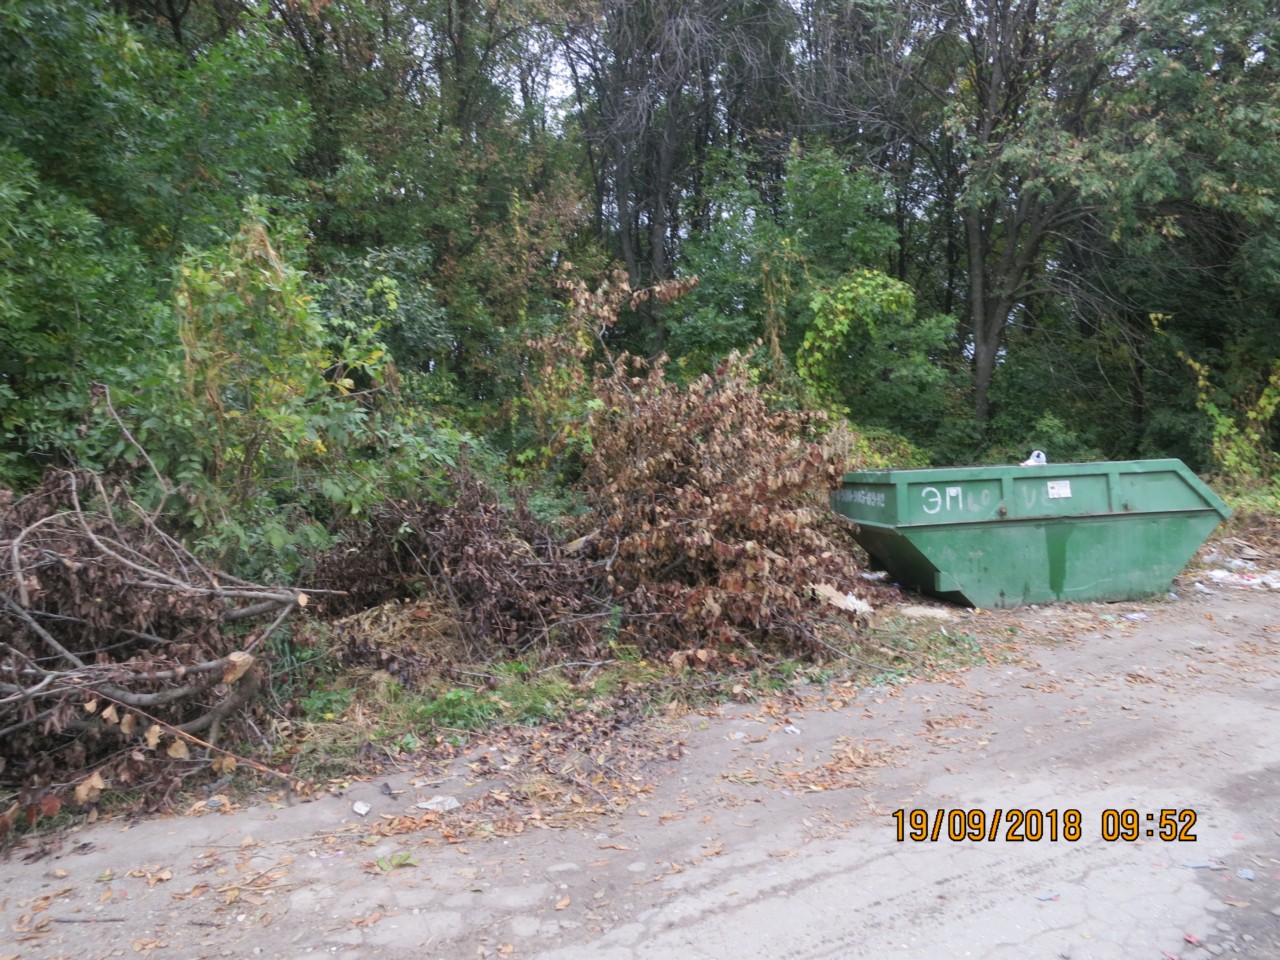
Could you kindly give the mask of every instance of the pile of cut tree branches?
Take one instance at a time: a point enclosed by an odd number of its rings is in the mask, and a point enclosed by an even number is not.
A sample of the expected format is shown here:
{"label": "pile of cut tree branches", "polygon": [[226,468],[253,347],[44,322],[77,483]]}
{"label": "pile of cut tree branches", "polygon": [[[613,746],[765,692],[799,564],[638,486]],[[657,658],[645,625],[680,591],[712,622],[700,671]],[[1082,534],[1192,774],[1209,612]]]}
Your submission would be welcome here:
{"label": "pile of cut tree branches", "polygon": [[22,816],[31,822],[57,813],[65,801],[92,808],[104,791],[120,791],[159,805],[191,773],[209,766],[230,771],[237,761],[216,745],[253,721],[246,708],[263,683],[263,646],[308,599],[300,590],[255,585],[206,567],[122,490],[85,471],[51,472],[37,489],[20,499],[0,492],[0,783],[17,797],[0,815],[0,837]]}

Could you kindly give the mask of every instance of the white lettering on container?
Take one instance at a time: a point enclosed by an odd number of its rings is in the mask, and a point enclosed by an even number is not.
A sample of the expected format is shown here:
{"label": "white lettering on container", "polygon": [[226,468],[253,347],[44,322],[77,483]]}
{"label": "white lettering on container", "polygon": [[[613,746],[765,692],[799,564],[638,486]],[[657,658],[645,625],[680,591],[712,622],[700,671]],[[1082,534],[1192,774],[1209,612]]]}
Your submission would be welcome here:
{"label": "white lettering on container", "polygon": [[881,491],[874,491],[863,488],[843,488],[839,494],[839,499],[843,502],[852,502],[874,507],[884,507],[886,503],[885,493]]}
{"label": "white lettering on container", "polygon": [[941,511],[943,502],[942,494],[935,487],[925,487],[921,492],[925,500],[922,510],[927,514],[936,514]]}

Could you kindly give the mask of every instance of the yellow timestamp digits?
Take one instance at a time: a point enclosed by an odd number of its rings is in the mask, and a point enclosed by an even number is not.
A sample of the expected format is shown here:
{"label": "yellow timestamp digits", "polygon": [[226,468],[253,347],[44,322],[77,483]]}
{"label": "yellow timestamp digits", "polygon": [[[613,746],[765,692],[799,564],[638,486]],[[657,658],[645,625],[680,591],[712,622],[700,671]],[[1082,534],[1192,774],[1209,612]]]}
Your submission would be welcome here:
{"label": "yellow timestamp digits", "polygon": [[1196,811],[1188,809],[1163,809],[1157,812],[1145,812],[1133,809],[1105,809],[1101,816],[1101,836],[1104,841],[1134,841],[1146,838],[1169,841],[1190,842],[1195,841],[1196,837],[1192,830],[1197,820]]}
{"label": "yellow timestamp digits", "polygon": [[940,809],[932,812],[922,809],[900,809],[891,814],[896,822],[896,841],[980,841],[1031,842],[1064,840],[1073,842],[1082,839],[1082,814],[1078,809],[996,808],[989,813],[982,809]]}
{"label": "yellow timestamp digits", "polygon": [[[897,809],[892,815],[895,822],[897,841],[1003,841],[1007,842],[1078,841],[1083,837],[1083,818],[1080,809],[996,808],[989,812],[982,809],[939,809],[933,811],[918,809]],[[1110,809],[1103,810],[1100,819],[1100,836],[1103,841],[1136,841],[1144,839],[1185,842],[1196,841],[1194,829],[1198,814],[1192,809],[1165,809],[1149,812],[1132,809]]]}

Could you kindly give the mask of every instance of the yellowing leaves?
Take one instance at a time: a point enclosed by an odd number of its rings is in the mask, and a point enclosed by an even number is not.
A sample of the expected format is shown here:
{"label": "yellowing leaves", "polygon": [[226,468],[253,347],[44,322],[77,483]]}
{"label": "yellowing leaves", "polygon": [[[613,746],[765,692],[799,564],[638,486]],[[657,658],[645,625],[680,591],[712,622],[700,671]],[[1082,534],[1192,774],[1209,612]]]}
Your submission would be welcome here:
{"label": "yellowing leaves", "polygon": [[83,805],[96,802],[107,785],[101,774],[101,771],[95,771],[91,776],[77,785],[74,791],[74,796],[77,803]]}

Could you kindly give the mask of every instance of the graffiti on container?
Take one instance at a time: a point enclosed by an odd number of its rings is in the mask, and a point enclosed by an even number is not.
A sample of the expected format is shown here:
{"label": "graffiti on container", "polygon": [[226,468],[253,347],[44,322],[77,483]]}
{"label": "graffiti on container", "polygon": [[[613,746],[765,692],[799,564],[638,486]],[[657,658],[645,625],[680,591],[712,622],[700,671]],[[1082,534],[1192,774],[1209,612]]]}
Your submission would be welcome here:
{"label": "graffiti on container", "polygon": [[885,493],[881,491],[875,491],[864,488],[852,488],[846,487],[839,491],[837,498],[842,502],[853,502],[874,507],[885,507],[886,503]]}
{"label": "graffiti on container", "polygon": [[941,489],[929,485],[921,490],[923,500],[922,509],[926,514],[935,515],[943,512],[962,511],[978,512],[984,511],[991,506],[993,498],[992,491],[984,488],[979,491],[970,490],[967,494],[961,486],[946,486]]}

